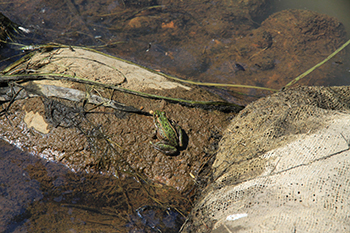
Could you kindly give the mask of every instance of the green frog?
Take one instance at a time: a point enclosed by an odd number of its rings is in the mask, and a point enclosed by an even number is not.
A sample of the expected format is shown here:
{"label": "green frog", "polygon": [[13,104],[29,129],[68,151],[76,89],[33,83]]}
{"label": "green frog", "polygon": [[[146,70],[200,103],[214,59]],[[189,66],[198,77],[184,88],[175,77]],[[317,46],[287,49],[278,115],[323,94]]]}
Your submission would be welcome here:
{"label": "green frog", "polygon": [[156,110],[153,114],[155,126],[156,126],[156,132],[157,136],[160,141],[154,144],[151,142],[156,149],[168,155],[173,155],[177,153],[178,149],[178,148],[183,146],[183,138],[182,131],[181,127],[172,121],[168,119],[163,111]]}

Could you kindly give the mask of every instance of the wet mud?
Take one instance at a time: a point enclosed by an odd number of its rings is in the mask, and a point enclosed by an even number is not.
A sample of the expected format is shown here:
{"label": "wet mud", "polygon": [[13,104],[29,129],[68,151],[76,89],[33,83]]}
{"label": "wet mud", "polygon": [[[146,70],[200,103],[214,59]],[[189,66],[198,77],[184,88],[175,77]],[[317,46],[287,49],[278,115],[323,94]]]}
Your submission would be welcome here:
{"label": "wet mud", "polygon": [[[123,170],[137,171],[158,182],[175,188],[182,192],[189,191],[196,182],[189,174],[197,175],[203,163],[209,159],[207,150],[217,143],[216,138],[229,122],[229,115],[218,111],[209,111],[201,109],[183,107],[177,104],[171,104],[164,101],[152,101],[132,95],[123,93],[114,93],[114,98],[122,103],[146,110],[154,110],[158,109],[166,112],[167,116],[181,126],[185,135],[185,143],[176,156],[167,156],[155,149],[150,142],[154,142],[158,140],[154,137],[155,127],[153,118],[150,114],[146,115],[119,112],[108,108],[72,103],[68,101],[56,100],[38,97],[25,100],[16,101],[2,117],[3,124],[1,136],[10,141],[21,140],[21,148],[26,148],[36,154],[47,154],[47,158],[61,162],[76,170],[91,169],[91,171],[108,170],[112,168]],[[23,120],[28,112],[34,112],[42,116],[47,125],[49,133],[43,134],[32,128],[27,127]],[[202,90],[192,96],[192,98],[200,97]],[[13,125],[18,125],[18,129],[13,129]],[[166,94],[160,91],[156,94]],[[182,94],[177,92],[176,96]],[[106,95],[113,94],[107,92]]]}
{"label": "wet mud", "polygon": [[[1,116],[1,137],[24,150],[48,160],[63,164],[72,169],[71,174],[87,174],[81,185],[92,184],[92,192],[97,195],[91,200],[89,191],[81,189],[76,182],[65,189],[61,188],[52,192],[46,191],[47,198],[54,201],[43,206],[39,203],[32,203],[27,210],[30,214],[22,218],[30,219],[32,231],[43,230],[41,222],[46,218],[41,208],[50,215],[57,228],[65,228],[67,206],[63,205],[61,201],[66,192],[84,196],[89,200],[75,205],[74,197],[64,199],[69,208],[76,208],[83,227],[87,229],[99,228],[100,224],[86,226],[85,221],[94,221],[83,214],[86,209],[97,212],[102,215],[111,215],[115,217],[114,208],[122,212],[120,223],[111,223],[114,227],[128,226],[124,229],[164,229],[168,232],[177,231],[187,215],[195,197],[197,188],[204,185],[209,178],[208,165],[214,157],[220,137],[220,134],[229,123],[232,113],[226,113],[216,110],[188,107],[160,100],[154,100],[136,95],[95,86],[76,83],[63,82],[63,85],[69,86],[86,94],[116,101],[140,110],[140,113],[125,112],[101,105],[91,104],[86,101],[75,102],[56,97],[46,96],[41,93],[37,82],[30,81],[4,85],[1,90],[3,101]],[[148,112],[158,110],[166,111],[167,117],[182,127],[184,135],[184,144],[175,155],[169,156],[155,149],[150,142],[155,143],[158,139],[154,137],[155,126],[153,116]],[[146,90],[151,94],[176,98],[184,97],[201,101],[216,101],[222,100],[202,89],[194,87],[189,90],[179,87],[171,90]],[[45,171],[38,171],[33,168],[31,175],[37,180],[45,179]],[[103,175],[101,179],[113,180],[104,187],[104,181],[95,181],[95,175],[99,177]],[[49,189],[53,185],[40,182],[40,187]],[[24,70],[28,69],[32,70],[29,62]],[[208,176],[200,177],[205,170]],[[106,207],[108,210],[99,210]],[[101,206],[95,204],[102,202]],[[60,200],[58,205],[55,200]],[[92,217],[96,220],[94,213]]]}

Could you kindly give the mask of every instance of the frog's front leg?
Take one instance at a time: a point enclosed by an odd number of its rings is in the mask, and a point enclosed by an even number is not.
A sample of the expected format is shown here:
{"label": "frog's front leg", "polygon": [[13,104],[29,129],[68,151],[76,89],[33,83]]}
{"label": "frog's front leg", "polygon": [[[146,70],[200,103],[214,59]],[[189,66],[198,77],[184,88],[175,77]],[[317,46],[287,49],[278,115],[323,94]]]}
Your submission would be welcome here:
{"label": "frog's front leg", "polygon": [[176,153],[177,152],[177,148],[173,146],[168,144],[167,142],[163,141],[158,141],[160,142],[152,143],[151,141],[151,143],[154,147],[156,149],[168,155],[172,155]]}

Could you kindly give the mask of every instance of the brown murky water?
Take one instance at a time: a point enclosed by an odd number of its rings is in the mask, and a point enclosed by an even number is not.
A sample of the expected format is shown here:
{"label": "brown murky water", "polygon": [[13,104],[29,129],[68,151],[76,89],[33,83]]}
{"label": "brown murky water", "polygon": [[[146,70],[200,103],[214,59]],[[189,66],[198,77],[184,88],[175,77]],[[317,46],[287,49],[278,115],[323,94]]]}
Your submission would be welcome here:
{"label": "brown murky water", "polygon": [[[138,1],[134,0],[122,1],[109,0],[97,1],[18,1],[6,2],[0,5],[0,10],[12,20],[33,32],[26,36],[26,42],[37,44],[51,42],[76,45],[93,46],[103,46],[98,49],[122,58],[187,79],[209,82],[251,85],[279,89],[300,74],[324,59],[344,42],[345,28],[349,28],[344,12],[349,7],[347,3],[341,0],[336,1],[324,0],[315,5],[315,1],[271,1],[267,0],[231,1],[198,1],[148,0]],[[338,56],[325,68],[318,73],[311,74],[308,79],[299,83],[303,85],[342,85],[350,83],[347,77],[349,66],[346,57]],[[290,16],[281,13],[277,18],[271,16],[274,12],[290,8],[314,10],[331,15],[346,23],[344,29],[337,26],[338,21],[334,21],[334,25],[316,25],[322,21],[333,21],[328,17],[316,22],[309,21],[314,15]],[[246,104],[254,99],[237,95],[236,91],[244,92],[257,98],[268,93],[249,89],[226,89],[237,98],[225,96],[228,100]],[[313,24],[321,30],[311,32],[306,29],[300,34],[300,27]],[[274,19],[281,24],[276,30]],[[283,25],[284,20],[291,20],[291,24]],[[317,41],[321,43],[303,43],[306,41]],[[293,26],[292,31],[284,30]],[[302,21],[306,24],[298,26]],[[289,43],[294,40],[298,43]]]}
{"label": "brown murky water", "polygon": [[[0,232],[7,232],[102,232],[151,232],[156,229],[165,232],[177,232],[183,221],[191,204],[172,189],[151,187],[134,179],[126,178],[118,179],[110,175],[81,173],[76,173],[57,163],[44,160],[23,152],[0,139]],[[151,195],[158,203],[149,201]]]}
{"label": "brown murky water", "polygon": [[[26,1],[14,0],[0,3],[0,11],[15,22],[30,30],[29,34],[22,33],[21,43],[41,44],[51,42],[75,45],[94,46],[98,49],[113,55],[187,79],[209,82],[254,85],[279,89],[299,74],[321,61],[343,43],[349,20],[343,10],[349,8],[347,1],[322,1],[316,6],[307,1],[212,1],[208,2],[198,1],[149,0],[139,1],[135,0],[121,1],[110,0],[96,1],[56,1],[34,0]],[[177,232],[192,204],[187,199],[172,189],[145,186],[142,181],[125,177],[118,179],[111,175],[101,174],[75,173],[59,164],[46,161],[24,153],[1,141],[0,148],[1,163],[0,192],[0,231],[9,232],[41,231],[74,232],[158,232]],[[346,54],[342,53],[314,74],[300,84],[313,85],[337,85],[350,84],[348,77],[350,66]],[[315,10],[336,17],[345,24],[344,28],[340,27],[337,20],[319,15],[322,29],[308,34],[306,19],[315,18],[310,12],[299,13],[288,11],[271,16],[273,7],[275,11],[292,8]],[[249,89],[240,89],[245,95],[238,94],[236,89],[213,89],[230,101],[244,104],[270,93]],[[162,205],[148,200],[155,195]],[[322,24],[323,20],[334,24]],[[306,33],[298,35],[300,30]],[[294,27],[297,23],[301,27]]]}

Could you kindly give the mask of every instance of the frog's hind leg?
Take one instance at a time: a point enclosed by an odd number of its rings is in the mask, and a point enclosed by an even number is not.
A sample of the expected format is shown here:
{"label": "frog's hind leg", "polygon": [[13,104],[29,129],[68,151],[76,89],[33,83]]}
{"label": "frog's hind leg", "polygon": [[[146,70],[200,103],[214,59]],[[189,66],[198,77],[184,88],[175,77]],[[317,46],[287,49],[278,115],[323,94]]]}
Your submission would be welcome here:
{"label": "frog's hind leg", "polygon": [[163,141],[160,141],[155,143],[149,142],[152,144],[154,148],[163,153],[169,155],[173,155],[177,153],[177,148],[168,144],[167,143]]}

